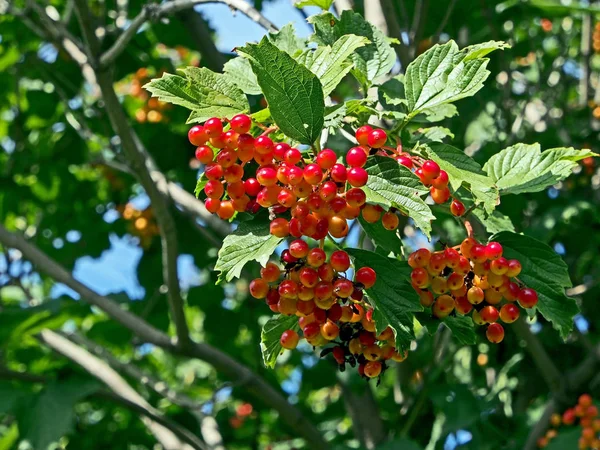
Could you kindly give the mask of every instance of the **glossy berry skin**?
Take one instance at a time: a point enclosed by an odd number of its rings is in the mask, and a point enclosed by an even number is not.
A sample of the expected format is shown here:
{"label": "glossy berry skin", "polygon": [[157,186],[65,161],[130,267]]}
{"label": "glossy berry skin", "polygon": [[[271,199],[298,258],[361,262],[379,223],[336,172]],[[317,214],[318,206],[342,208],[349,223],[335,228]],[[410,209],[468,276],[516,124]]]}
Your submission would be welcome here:
{"label": "glossy berry skin", "polygon": [[337,156],[333,150],[329,149],[324,149],[318,153],[316,158],[316,162],[322,170],[326,170],[330,169],[335,165],[337,160]]}
{"label": "glossy berry skin", "polygon": [[357,140],[360,145],[368,145],[368,138],[373,129],[369,125],[365,125],[358,128],[355,133],[355,136]]}
{"label": "glossy berry skin", "polygon": [[309,184],[314,186],[321,182],[323,178],[323,174],[319,165],[312,163],[314,164],[308,164],[304,169],[304,180]]}
{"label": "glossy berry skin", "polygon": [[513,303],[509,303],[502,306],[500,310],[500,318],[503,322],[508,323],[512,323],[516,321],[520,315],[520,311],[518,307]]}
{"label": "glossy berry skin", "polygon": [[451,195],[450,190],[446,187],[442,189],[438,189],[434,187],[431,187],[430,192],[430,194],[432,198],[436,204],[441,204],[445,203],[449,199]]}
{"label": "glossy berry skin", "polygon": [[232,129],[236,132],[241,134],[246,133],[250,130],[252,124],[251,119],[248,115],[244,114],[239,114],[235,116],[230,120],[230,125]]}
{"label": "glossy berry skin", "polygon": [[318,268],[324,264],[326,260],[326,254],[321,248],[315,248],[310,250],[307,256],[306,260],[308,265],[315,268]]}
{"label": "glossy berry skin", "polygon": [[501,245],[497,242],[489,242],[485,248],[485,252],[488,259],[493,260],[500,258],[502,255],[503,249]]}
{"label": "glossy berry skin", "polygon": [[366,170],[361,167],[352,167],[347,173],[347,180],[350,185],[354,187],[361,187],[366,185],[368,177]]}
{"label": "glossy berry skin", "polygon": [[431,160],[426,160],[423,164],[421,168],[423,177],[431,182],[440,175],[440,169],[439,165],[435,162]]}
{"label": "glossy berry skin", "polygon": [[361,283],[366,289],[372,288],[375,283],[377,278],[376,273],[372,268],[368,267],[364,267],[357,270],[355,276],[355,282]]}
{"label": "glossy berry skin", "polygon": [[289,252],[293,257],[298,259],[303,258],[307,256],[309,251],[309,247],[308,243],[300,239],[298,239],[291,242],[289,248]]}
{"label": "glossy berry skin", "polygon": [[513,259],[512,260],[508,260],[508,269],[506,273],[507,277],[515,277],[519,275],[522,269],[521,263],[517,260]]}
{"label": "glossy berry skin", "polygon": [[344,272],[348,270],[350,266],[350,259],[348,253],[342,250],[337,251],[333,252],[330,258],[330,264],[333,269],[338,272]]}
{"label": "glossy berry skin", "polygon": [[206,143],[208,137],[203,127],[199,125],[191,127],[188,133],[188,139],[191,144],[195,146],[200,146]]}
{"label": "glossy berry skin", "polygon": [[538,296],[535,290],[529,288],[525,288],[520,291],[518,297],[518,301],[520,305],[524,308],[532,308],[537,304],[538,300]]}
{"label": "glossy berry skin", "polygon": [[368,146],[374,148],[380,148],[384,146],[387,140],[387,135],[385,131],[380,129],[374,129],[368,134],[367,141]]}
{"label": "glossy berry skin", "polygon": [[439,189],[443,189],[447,187],[448,186],[449,178],[447,172],[443,170],[440,170],[440,174],[437,178],[433,179],[431,183],[434,188]]}
{"label": "glossy berry skin", "polygon": [[209,118],[204,124],[204,131],[208,138],[215,138],[221,135],[223,131],[223,126],[221,120],[217,118]]}
{"label": "glossy berry skin", "polygon": [[285,218],[277,218],[270,222],[270,233],[275,236],[281,238],[287,237],[290,234],[289,223]]}
{"label": "glossy berry skin", "polygon": [[439,318],[443,318],[448,316],[455,308],[455,304],[454,300],[451,296],[447,295],[440,295],[435,301],[432,307],[432,311],[433,315]]}
{"label": "glossy berry skin", "polygon": [[450,210],[453,215],[457,217],[461,216],[465,213],[466,209],[463,203],[457,199],[453,199],[450,206]]}
{"label": "glossy berry skin", "polygon": [[492,323],[497,322],[497,321],[499,317],[499,313],[497,309],[493,306],[484,306],[480,311],[481,318],[487,323]]}
{"label": "glossy berry skin", "polygon": [[280,342],[283,348],[291,350],[296,348],[298,344],[300,338],[296,331],[292,330],[286,330],[281,334]]}
{"label": "glossy berry skin", "polygon": [[399,225],[399,219],[398,217],[395,213],[387,211],[383,216],[382,219],[382,223],[383,227],[387,230],[392,231],[397,229]]}
{"label": "glossy berry skin", "polygon": [[346,157],[346,161],[349,167],[363,167],[367,160],[367,154],[362,147],[354,147],[347,151]]}
{"label": "glossy berry skin", "polygon": [[302,155],[300,151],[298,149],[294,148],[290,148],[284,155],[284,159],[287,163],[292,164],[294,165],[299,163],[302,159]]}
{"label": "glossy berry skin", "polygon": [[348,174],[347,171],[346,167],[342,164],[336,163],[331,169],[331,177],[335,182],[339,183],[343,183],[347,181]]}
{"label": "glossy berry skin", "polygon": [[414,166],[411,158],[406,156],[400,156],[395,159],[399,162],[398,163],[410,169],[414,168],[412,167]]}
{"label": "glossy berry skin", "polygon": [[266,297],[269,291],[269,287],[266,281],[261,278],[257,278],[250,282],[249,289],[250,294],[255,298],[262,299]]}
{"label": "glossy berry skin", "polygon": [[371,361],[367,363],[366,363],[364,367],[364,375],[368,377],[369,378],[374,378],[379,376],[381,372],[382,368],[381,362],[377,361]]}
{"label": "glossy berry skin", "polygon": [[270,167],[263,167],[258,170],[256,174],[256,178],[262,186],[274,186],[277,182],[277,172],[274,168]]}
{"label": "glossy berry skin", "polygon": [[359,207],[365,204],[366,200],[366,195],[362,189],[358,188],[351,188],[346,193],[346,202],[350,205],[354,207]]}
{"label": "glossy berry skin", "polygon": [[482,263],[486,261],[487,259],[487,255],[486,246],[484,246],[480,244],[475,244],[470,250],[470,256],[473,261],[477,263]]}
{"label": "glossy berry skin", "polygon": [[254,197],[260,192],[262,188],[259,182],[254,178],[248,178],[248,179],[244,181],[244,185],[245,189],[247,195]]}
{"label": "glossy berry skin", "polygon": [[426,269],[422,268],[415,268],[411,273],[411,280],[414,285],[422,289],[427,287],[430,281],[428,273]]}
{"label": "glossy berry skin", "polygon": [[504,328],[498,323],[493,323],[488,326],[486,332],[486,336],[489,341],[496,344],[500,343],[504,338]]}
{"label": "glossy berry skin", "polygon": [[259,154],[266,155],[272,153],[274,146],[273,141],[269,137],[265,136],[260,136],[255,139],[254,144],[255,151]]}

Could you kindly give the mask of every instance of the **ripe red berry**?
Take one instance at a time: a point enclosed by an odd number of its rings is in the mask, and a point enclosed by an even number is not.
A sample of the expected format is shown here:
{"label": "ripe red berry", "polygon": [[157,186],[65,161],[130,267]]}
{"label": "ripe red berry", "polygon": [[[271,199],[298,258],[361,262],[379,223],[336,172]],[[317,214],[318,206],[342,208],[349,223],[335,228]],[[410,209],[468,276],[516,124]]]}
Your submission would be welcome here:
{"label": "ripe red berry", "polygon": [[504,328],[498,323],[493,323],[488,326],[486,332],[486,336],[489,341],[496,344],[500,343],[504,338]]}
{"label": "ripe red berry", "polygon": [[254,144],[255,151],[260,154],[264,155],[272,153],[274,148],[273,141],[267,136],[260,136],[255,139]]}
{"label": "ripe red berry", "polygon": [[376,280],[376,272],[372,268],[368,267],[364,267],[357,270],[355,276],[355,281],[362,284],[366,289],[370,288],[375,284]]}
{"label": "ripe red berry", "polygon": [[440,175],[440,167],[436,162],[431,160],[426,160],[423,164],[421,168],[423,177],[427,179],[430,183],[436,178]]}
{"label": "ripe red berry", "polygon": [[199,125],[195,125],[188,132],[188,139],[191,144],[196,146],[200,146],[206,143],[209,137],[207,136],[205,131],[203,127]]}
{"label": "ripe red berry", "polygon": [[207,210],[211,213],[216,214],[220,207],[220,199],[212,198],[207,198],[204,203]]}
{"label": "ripe red berry", "polygon": [[303,328],[303,334],[306,339],[311,339],[317,336],[320,332],[320,327],[318,323],[317,322],[313,322],[308,324]]}
{"label": "ripe red berry", "polygon": [[461,216],[465,213],[466,209],[464,205],[460,200],[454,199],[453,200],[450,206],[450,210],[453,215],[457,217]]}
{"label": "ripe red berry", "polygon": [[266,297],[269,291],[269,287],[266,281],[261,278],[257,278],[250,282],[249,289],[250,294],[255,298],[262,299]]}
{"label": "ripe red berry", "polygon": [[381,362],[377,361],[370,361],[365,364],[364,369],[364,375],[370,378],[374,378],[380,375],[382,368]]}
{"label": "ripe red berry", "polygon": [[348,171],[347,176],[347,180],[350,185],[354,187],[361,187],[366,185],[368,179],[368,175],[365,169],[361,167],[353,167]]}
{"label": "ripe red berry", "polygon": [[351,188],[346,193],[346,202],[350,205],[354,207],[360,207],[365,204],[366,200],[366,195],[362,189],[358,188]]}
{"label": "ripe red berry", "polygon": [[518,297],[518,301],[520,305],[524,308],[532,308],[537,304],[538,300],[538,296],[535,290],[529,288],[525,288],[520,291]]}
{"label": "ripe red berry", "polygon": [[206,165],[205,170],[205,176],[210,180],[218,180],[222,178],[224,173],[223,168],[220,164],[215,163],[211,163]]}
{"label": "ripe red berry", "polygon": [[387,135],[385,131],[380,129],[374,129],[368,134],[367,143],[370,147],[375,148],[380,148],[384,146],[387,140]]}
{"label": "ripe red berry", "polygon": [[367,160],[367,154],[362,147],[354,147],[347,151],[346,158],[347,164],[351,167],[363,167]]}
{"label": "ripe red berry", "polygon": [[413,163],[411,158],[407,156],[399,156],[395,159],[399,162],[398,163],[410,169],[414,168],[413,167]]}
{"label": "ripe red berry", "polygon": [[362,345],[367,346],[373,345],[376,341],[376,339],[375,335],[371,332],[366,331],[362,331],[359,335],[359,339]]}
{"label": "ripe red berry", "polygon": [[347,271],[350,266],[350,259],[348,253],[342,250],[338,250],[333,252],[330,258],[330,264],[332,268],[338,272],[343,272]]}
{"label": "ripe red berry", "polygon": [[508,269],[506,273],[507,276],[511,278],[515,277],[519,275],[522,269],[521,263],[517,260],[513,259],[508,261]]}
{"label": "ripe red berry", "polygon": [[248,178],[248,179],[244,181],[244,185],[245,189],[247,195],[254,197],[260,192],[262,188],[259,182],[254,178]]}
{"label": "ripe red berry", "polygon": [[309,184],[314,186],[318,184],[322,181],[323,177],[322,171],[318,164],[311,163],[307,165],[304,169],[304,180]]}
{"label": "ripe red berry", "polygon": [[276,184],[278,180],[277,179],[277,172],[274,168],[270,167],[261,167],[256,173],[256,178],[262,186],[272,186]]}
{"label": "ripe red berry", "polygon": [[323,170],[327,170],[331,168],[335,165],[337,160],[337,156],[333,150],[329,149],[324,149],[316,155],[316,162]]}
{"label": "ripe red berry", "polygon": [[343,312],[342,308],[339,303],[335,303],[327,312],[327,318],[332,321],[336,322],[341,319]]}
{"label": "ripe red berry", "polygon": [[289,222],[284,218],[277,218],[270,222],[270,233],[275,236],[281,238],[287,237],[289,234]]}
{"label": "ripe red berry", "polygon": [[239,114],[235,116],[230,120],[230,125],[232,129],[236,132],[241,134],[246,133],[250,130],[252,124],[251,119],[248,115],[244,114]]}
{"label": "ripe red berry", "polygon": [[284,160],[288,163],[294,165],[300,162],[302,158],[302,154],[301,153],[298,149],[294,148],[289,148],[291,149],[287,150],[284,156]]}
{"label": "ripe red berry", "polygon": [[382,220],[382,224],[384,228],[390,231],[396,230],[398,228],[399,224],[399,218],[395,213],[388,211],[383,215]]}
{"label": "ripe red berry", "polygon": [[474,244],[470,250],[470,256],[473,261],[477,263],[482,263],[486,261],[487,257],[486,246],[479,244]]}
{"label": "ripe red berry", "polygon": [[488,259],[493,260],[494,260],[502,256],[503,249],[500,243],[496,242],[491,242],[487,244],[486,249],[486,255]]}
{"label": "ripe red berry", "polygon": [[308,267],[303,267],[299,272],[299,279],[300,283],[306,287],[312,288],[316,286],[319,280],[318,273],[314,268]]}
{"label": "ripe red berry", "polygon": [[289,248],[290,253],[293,257],[298,259],[306,257],[309,251],[309,245],[304,240],[298,239],[291,242]]}
{"label": "ripe red berry", "polygon": [[313,267],[317,268],[321,266],[326,262],[326,256],[325,251],[319,248],[315,248],[310,250],[307,256],[306,261],[307,259],[307,264]]}
{"label": "ripe red berry", "polygon": [[231,200],[227,200],[221,202],[219,209],[217,212],[217,214],[220,218],[224,220],[228,220],[234,216],[235,212],[235,208],[234,208]]}
{"label": "ripe red berry", "polygon": [[507,323],[511,323],[517,320],[520,314],[519,308],[513,303],[507,303],[501,307],[500,312],[500,318],[503,322]]}
{"label": "ripe red berry", "polygon": [[287,330],[282,333],[280,340],[282,347],[290,350],[295,349],[298,344],[299,340],[299,336],[296,331],[292,330]]}
{"label": "ripe red berry", "polygon": [[482,319],[487,323],[493,323],[497,321],[499,317],[499,313],[497,309],[493,306],[484,306],[479,312],[480,314]]}
{"label": "ripe red berry", "polygon": [[337,184],[331,181],[327,181],[320,186],[319,193],[320,198],[324,201],[328,202],[332,200],[336,197],[337,193]]}
{"label": "ripe red berry", "polygon": [[346,167],[343,164],[335,163],[331,170],[331,177],[335,182],[339,183],[343,183],[347,181],[348,176]]}
{"label": "ripe red berry", "polygon": [[355,136],[357,140],[360,145],[368,145],[368,137],[371,132],[373,129],[369,125],[365,125],[358,128],[355,133]]}
{"label": "ripe red berry", "polygon": [[354,290],[354,284],[349,280],[344,278],[340,278],[334,282],[333,287],[333,291],[338,297],[342,298],[346,298],[350,297]]}
{"label": "ripe red berry", "polygon": [[436,204],[442,204],[444,203],[449,199],[451,194],[449,189],[446,187],[442,189],[438,189],[434,187],[430,187],[430,194],[432,198]]}
{"label": "ripe red berry", "polygon": [[224,168],[230,167],[237,162],[237,156],[233,150],[227,149],[222,149],[217,155],[216,159],[219,164]]}
{"label": "ripe red berry", "polygon": [[426,288],[429,284],[429,275],[426,269],[422,268],[415,268],[411,273],[411,280],[413,284],[419,288]]}
{"label": "ripe red berry", "polygon": [[431,183],[434,188],[438,189],[443,189],[447,187],[449,182],[449,180],[447,172],[443,170],[440,170],[440,174],[434,179],[433,179]]}
{"label": "ripe red berry", "polygon": [[208,138],[215,138],[221,135],[223,131],[223,128],[221,120],[217,118],[209,118],[204,124],[204,130]]}

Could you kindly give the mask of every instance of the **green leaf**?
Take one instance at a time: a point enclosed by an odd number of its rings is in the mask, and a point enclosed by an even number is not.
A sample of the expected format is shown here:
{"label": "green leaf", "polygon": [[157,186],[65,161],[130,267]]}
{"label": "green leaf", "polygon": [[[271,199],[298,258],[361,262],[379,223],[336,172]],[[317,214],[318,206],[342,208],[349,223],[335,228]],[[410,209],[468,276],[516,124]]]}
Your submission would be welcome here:
{"label": "green leaf", "polygon": [[434,143],[424,149],[429,157],[439,164],[440,168],[444,170],[448,173],[450,184],[456,192],[463,184],[471,191],[477,203],[483,203],[485,209],[489,214],[494,210],[498,201],[499,195],[492,179],[487,176],[482,170],[480,165],[473,159],[468,156],[462,151],[452,146],[445,144],[436,144]]}
{"label": "green leaf", "polygon": [[411,117],[424,110],[429,109],[473,95],[480,90],[490,73],[486,68],[489,59],[481,57],[491,51],[502,47],[495,43],[480,44],[476,47],[466,48],[461,51],[453,40],[443,44],[434,46],[415,59],[407,68],[405,76],[405,89],[408,106]]}
{"label": "green leaf", "polygon": [[392,231],[385,229],[380,220],[373,224],[366,222],[360,215],[358,219],[363,229],[367,235],[374,243],[377,247],[382,249],[387,253],[392,252],[396,254],[401,254],[402,242],[396,230]]}
{"label": "green leaf", "polygon": [[304,50],[307,41],[298,37],[295,33],[295,28],[291,22],[283,27],[277,32],[268,34],[268,39],[279,49],[289,54],[290,56],[295,57]]}
{"label": "green leaf", "polygon": [[206,68],[188,67],[182,70],[185,77],[166,73],[160,78],[152,80],[144,86],[152,95],[162,101],[182,106],[192,111],[186,123],[202,122],[212,117],[223,117],[230,118],[239,113],[249,111],[248,101],[242,90],[230,81],[227,76],[215,73]]}
{"label": "green leaf", "polygon": [[329,13],[325,13],[309,18],[309,22],[313,24],[315,28],[314,40],[325,45],[333,45],[335,41],[345,35],[353,34],[367,38],[371,43],[356,50],[353,56],[355,68],[353,72],[362,85],[388,73],[396,62],[396,54],[383,33],[377,28],[368,22],[359,14],[352,11],[344,11],[339,20]]}
{"label": "green leaf", "polygon": [[468,61],[481,58],[496,50],[502,50],[507,49],[512,47],[508,43],[501,41],[489,41],[487,42],[481,43],[468,46],[462,50],[468,54],[464,57],[464,61]]}
{"label": "green leaf", "polygon": [[373,156],[368,159],[365,169],[369,175],[367,183],[363,188],[367,196],[368,202],[379,204],[385,208],[395,207],[414,220],[415,224],[429,237],[431,229],[431,221],[435,219],[430,208],[421,197],[429,192],[412,172],[407,168],[399,164],[392,158],[380,156]]}
{"label": "green leaf", "polygon": [[194,191],[196,198],[199,198],[200,194],[204,188],[208,181],[208,180],[205,175],[205,173],[203,173],[198,177]]}
{"label": "green leaf", "polygon": [[471,391],[468,386],[460,384],[450,384],[437,383],[432,388],[429,396],[436,409],[443,412],[446,418],[443,428],[446,433],[450,432],[454,432],[460,429],[466,429],[480,418],[481,410],[477,397]]}
{"label": "green leaf", "polygon": [[225,75],[230,82],[238,86],[245,94],[252,95],[260,95],[262,92],[258,83],[256,76],[253,72],[249,62],[247,59],[240,57],[236,57],[226,62],[223,69]]}
{"label": "green leaf", "polygon": [[260,220],[255,221],[243,222],[239,224],[238,228],[224,239],[223,244],[218,253],[218,259],[215,266],[215,270],[221,272],[219,275],[219,282],[232,280],[239,277],[244,266],[251,261],[258,261],[263,267],[268,262],[269,258],[282,240],[270,234],[268,223]]}
{"label": "green leaf", "polygon": [[347,112],[347,107],[345,103],[339,103],[341,104],[326,107],[325,110],[324,123],[324,127],[329,128],[338,128],[342,126],[343,120],[346,116]]}
{"label": "green leaf", "polygon": [[545,450],[554,450],[575,449],[579,447],[578,443],[581,436],[581,427],[575,427],[572,429],[561,430],[556,437],[549,442],[547,446],[544,447]]}
{"label": "green leaf", "polygon": [[444,139],[448,138],[453,139],[455,135],[447,128],[439,126],[435,126],[433,127],[423,128],[419,128],[413,135],[411,141],[416,142],[423,144],[438,142],[442,143]]}
{"label": "green leaf", "polygon": [[452,333],[457,342],[462,345],[474,345],[477,341],[474,324],[470,316],[449,316],[443,319],[442,322]]}
{"label": "green leaf", "polygon": [[289,316],[283,315],[278,315],[269,319],[262,328],[261,335],[261,349],[264,363],[266,367],[274,368],[277,359],[283,348],[280,343],[280,339],[283,332],[290,329],[298,332],[300,329],[298,322],[298,317],[294,315]]}
{"label": "green leaf", "polygon": [[375,270],[377,277],[375,285],[365,291],[370,303],[375,309],[373,317],[376,323],[377,332],[383,331],[388,325],[395,331],[396,348],[407,349],[411,341],[415,338],[413,327],[414,319],[413,312],[423,310],[418,296],[411,284],[410,277],[411,269],[406,262],[386,257],[373,252],[360,249],[345,249],[354,260],[354,268],[370,267]]}
{"label": "green leaf", "polygon": [[269,105],[269,109],[272,117],[283,133],[289,137],[305,144],[313,144],[319,136],[324,124],[324,99],[322,86],[317,77],[305,67],[298,63],[290,56],[273,45],[266,37],[258,44],[249,44],[238,51],[250,58],[250,63]]}
{"label": "green leaf", "polygon": [[531,237],[504,231],[493,236],[489,240],[500,242],[504,250],[502,255],[508,259],[518,259],[522,266],[522,272],[518,277],[526,286],[536,290],[539,298],[537,309],[560,333],[564,340],[572,330],[574,316],[580,311],[574,299],[565,296],[565,289],[572,286],[567,266],[563,260],[546,244]]}
{"label": "green leaf", "polygon": [[298,8],[302,8],[308,6],[316,6],[326,11],[328,11],[333,3],[334,0],[300,0],[293,5]]}
{"label": "green leaf", "polygon": [[515,228],[510,218],[496,210],[493,211],[491,215],[480,209],[476,208],[471,211],[472,213],[485,228],[487,232],[493,234],[505,231],[515,232]]}
{"label": "green leaf", "polygon": [[32,395],[30,392],[8,381],[0,381],[0,397],[2,400],[0,403],[0,415],[9,414],[14,415],[14,413],[18,408],[21,402],[27,397]]}
{"label": "green leaf", "polygon": [[349,58],[354,54],[355,50],[368,44],[369,40],[364,37],[349,34],[341,37],[331,46],[320,46],[315,49],[308,49],[296,59],[318,77],[322,83],[324,95],[328,96],[353,67],[352,61]]}
{"label": "green leaf", "polygon": [[29,442],[35,450],[46,450],[49,445],[72,431],[75,414],[73,408],[76,403],[100,388],[100,384],[94,380],[73,378],[67,381],[50,383],[36,396],[27,408],[22,408],[18,415],[19,427],[22,440]]}
{"label": "green leaf", "polygon": [[425,117],[425,122],[437,122],[458,115],[458,111],[455,105],[448,103],[449,104],[440,105],[430,109],[424,109],[421,113],[421,115],[417,116],[414,121],[419,123],[419,119],[423,114]]}
{"label": "green leaf", "polygon": [[509,147],[494,155],[488,160],[483,169],[496,184],[502,194],[519,194],[531,192],[539,192],[569,176],[579,160],[597,155],[589,150],[576,150],[572,148],[559,148],[551,149],[541,152],[540,145],[536,144],[519,144]]}
{"label": "green leaf", "polygon": [[422,447],[417,443],[411,440],[403,438],[399,438],[382,444],[376,447],[376,450],[422,450]]}

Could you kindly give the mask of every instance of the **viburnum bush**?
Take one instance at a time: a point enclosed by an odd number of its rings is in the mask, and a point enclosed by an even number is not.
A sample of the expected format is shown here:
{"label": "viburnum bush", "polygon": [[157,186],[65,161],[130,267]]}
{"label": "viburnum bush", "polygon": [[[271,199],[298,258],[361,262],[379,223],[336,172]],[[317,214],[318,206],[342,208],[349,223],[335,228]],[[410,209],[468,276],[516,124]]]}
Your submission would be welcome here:
{"label": "viburnum bush", "polygon": [[[515,230],[510,218],[495,210],[504,196],[539,192],[567,177],[580,160],[596,156],[588,150],[557,148],[541,151],[539,144],[514,144],[495,154],[482,166],[462,149],[451,146],[452,131],[435,123],[457,115],[456,100],[476,95],[489,75],[487,55],[508,45],[494,41],[459,49],[454,40],[433,46],[407,66],[404,74],[393,76],[396,55],[387,38],[358,14],[347,10],[338,18],[327,12],[309,18],[315,30],[309,42],[295,36],[291,26],[238,49],[221,74],[199,67],[186,67],[181,75],[165,74],[144,87],[160,100],[191,109],[188,137],[201,168],[195,193],[203,201],[207,211],[235,225],[224,241],[215,267],[224,283],[239,277],[248,262],[257,261],[262,267],[248,287],[249,295],[264,302],[275,315],[265,322],[262,333],[264,363],[272,368],[283,349],[295,349],[304,339],[309,347],[324,347],[320,356],[330,356],[342,371],[348,364],[370,379],[380,377],[391,360],[402,361],[422,333],[434,333],[441,325],[450,329],[459,344],[474,344],[481,338],[499,344],[506,334],[502,325],[517,321],[523,307],[531,317],[538,312],[566,338],[579,308],[564,292],[571,285],[565,264],[549,246]],[[454,217],[456,242],[440,242],[434,226],[439,217]],[[335,90],[343,79],[354,79],[364,97],[341,101]]]}

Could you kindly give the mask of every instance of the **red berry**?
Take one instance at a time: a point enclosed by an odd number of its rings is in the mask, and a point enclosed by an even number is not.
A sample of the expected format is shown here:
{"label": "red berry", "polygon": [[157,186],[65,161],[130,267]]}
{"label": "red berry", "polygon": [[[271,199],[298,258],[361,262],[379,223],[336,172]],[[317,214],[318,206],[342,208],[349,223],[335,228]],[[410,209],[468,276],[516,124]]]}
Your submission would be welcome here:
{"label": "red berry", "polygon": [[233,130],[229,130],[222,135],[226,147],[230,149],[236,149],[238,148],[238,144],[239,134],[237,133]]}
{"label": "red berry", "polygon": [[516,321],[520,315],[520,311],[518,307],[513,303],[507,303],[501,307],[500,312],[500,318],[503,322],[507,323],[511,323]]}
{"label": "red berry", "polygon": [[413,163],[411,158],[406,156],[399,156],[395,159],[399,162],[398,163],[410,169],[414,168],[413,167]]}
{"label": "red berry", "polygon": [[362,147],[353,147],[347,152],[346,156],[346,160],[347,164],[351,167],[363,167],[367,160],[367,154]]}
{"label": "red berry", "polygon": [[243,114],[239,114],[235,116],[230,120],[230,125],[232,129],[236,132],[241,134],[246,133],[250,130],[252,124],[251,119],[248,115]]}
{"label": "red berry", "polygon": [[279,161],[283,161],[286,152],[291,148],[289,144],[285,143],[277,143],[273,148],[272,152],[275,159]]}
{"label": "red berry", "polygon": [[321,266],[326,262],[326,256],[325,251],[319,248],[315,248],[310,250],[307,256],[307,264],[313,267],[317,268]]}
{"label": "red berry", "polygon": [[262,188],[259,182],[254,178],[248,178],[248,179],[244,181],[244,185],[245,189],[247,195],[254,197],[260,192]]}
{"label": "red berry", "polygon": [[479,244],[474,244],[470,251],[470,256],[473,261],[477,263],[482,263],[486,261],[487,259],[487,255],[486,246]]}
{"label": "red berry", "polygon": [[352,188],[346,192],[346,202],[350,205],[354,207],[360,207],[365,204],[366,200],[366,195],[362,189],[358,188]]}
{"label": "red berry", "polygon": [[352,294],[354,290],[354,286],[351,281],[344,278],[339,278],[341,279],[336,280],[333,286],[333,291],[338,297],[343,298],[348,298]]}
{"label": "red berry", "polygon": [[337,163],[332,167],[331,172],[331,177],[335,182],[342,183],[346,182],[348,176],[346,167],[342,164]]}
{"label": "red berry", "polygon": [[270,233],[275,236],[281,238],[287,237],[289,234],[289,222],[284,218],[277,218],[270,222]]}
{"label": "red berry", "polygon": [[380,129],[373,129],[368,135],[367,143],[370,147],[375,148],[380,148],[384,146],[387,140],[387,135],[385,131]]}
{"label": "red berry", "polygon": [[204,187],[204,191],[207,197],[216,199],[220,199],[224,193],[224,188],[220,181],[214,180],[209,180]]}
{"label": "red berry", "polygon": [[206,134],[206,132],[202,126],[196,125],[191,128],[188,132],[188,139],[192,145],[199,146],[205,144],[209,137]]}
{"label": "red berry", "polygon": [[320,327],[318,323],[317,322],[313,322],[308,324],[303,328],[303,334],[306,339],[311,339],[317,336],[320,332]]}
{"label": "red berry", "polygon": [[384,228],[390,231],[396,230],[398,228],[399,224],[399,218],[395,213],[388,211],[382,217],[382,224]]}
{"label": "red berry", "polygon": [[217,180],[222,178],[224,173],[223,172],[223,167],[219,164],[215,163],[211,163],[206,165],[205,170],[205,176],[210,180]]}
{"label": "red berry", "polygon": [[216,159],[219,164],[224,168],[230,167],[236,163],[237,157],[236,153],[232,150],[228,149],[222,149],[217,155]]}
{"label": "red berry", "polygon": [[440,175],[440,167],[436,162],[431,160],[426,160],[423,164],[421,168],[423,176],[430,182],[432,181]]}
{"label": "red berry", "polygon": [[464,205],[460,200],[454,199],[453,200],[450,206],[450,210],[453,215],[457,217],[461,216],[465,213],[466,209]]}
{"label": "red berry", "polygon": [[325,149],[317,154],[316,158],[316,162],[323,170],[327,170],[331,168],[335,165],[337,160],[337,156],[333,150],[329,149]]}
{"label": "red berry", "polygon": [[487,323],[493,323],[497,321],[499,317],[499,313],[497,309],[493,306],[484,306],[480,311],[481,318]]}
{"label": "red berry", "polygon": [[300,283],[306,287],[312,288],[316,286],[319,280],[318,273],[314,268],[308,267],[303,267],[299,272],[299,279]]}
{"label": "red berry", "polygon": [[273,142],[269,137],[265,136],[260,136],[255,139],[254,143],[254,147],[256,152],[263,155],[270,154],[273,152],[273,146],[274,148]]}
{"label": "red berry", "polygon": [[535,290],[529,288],[525,288],[520,291],[518,297],[518,301],[520,305],[524,308],[532,308],[537,304],[538,300],[538,296]]}
{"label": "red berry", "polygon": [[319,165],[313,163],[307,165],[304,169],[304,180],[309,184],[314,186],[321,182],[323,178],[323,174]]}
{"label": "red berry", "polygon": [[327,318],[332,321],[336,322],[341,319],[343,311],[342,308],[339,303],[335,303],[327,312]]}
{"label": "red berry", "polygon": [[257,278],[250,282],[249,289],[250,294],[255,298],[260,299],[265,298],[269,291],[269,287],[266,281],[261,278]]}
{"label": "red berry", "polygon": [[486,249],[486,255],[489,260],[494,260],[502,256],[503,249],[501,245],[497,242],[491,242],[487,244]]}
{"label": "red berry", "polygon": [[359,339],[361,343],[365,346],[368,346],[372,345],[376,342],[376,338],[374,334],[370,332],[366,331],[362,331],[359,335]]}
{"label": "red berry", "polygon": [[211,213],[216,214],[220,207],[220,200],[215,198],[207,198],[204,203],[207,210]]}
{"label": "red berry", "polygon": [[204,130],[206,134],[210,138],[214,138],[218,137],[222,134],[223,130],[223,126],[221,120],[217,118],[209,118],[204,124]]}
{"label": "red berry", "polygon": [[522,269],[521,263],[517,260],[512,259],[508,261],[508,269],[506,273],[507,277],[515,277],[519,275]]}
{"label": "red berry", "polygon": [[274,168],[270,167],[263,167],[258,170],[256,174],[256,178],[262,186],[272,186],[276,184],[278,180],[277,179],[277,172]]}
{"label": "red berry", "polygon": [[299,150],[295,148],[291,148],[286,152],[284,156],[284,160],[288,163],[294,165],[300,162],[302,158],[302,154]]}
{"label": "red berry", "polygon": [[431,187],[430,192],[430,194],[435,203],[439,204],[443,204],[444,203],[449,199],[451,194],[449,189],[446,187],[442,189],[438,189],[434,187]]}
{"label": "red berry", "polygon": [[355,276],[355,281],[362,284],[366,289],[370,288],[375,284],[376,280],[376,273],[372,268],[368,267],[364,267],[357,270]]}
{"label": "red berry", "polygon": [[319,196],[323,201],[328,202],[332,200],[336,197],[337,193],[337,184],[331,181],[329,181],[322,184],[319,190]]}
{"label": "red berry", "polygon": [[498,323],[491,323],[486,331],[486,335],[488,340],[492,343],[500,343],[504,338],[504,328]]}
{"label": "red berry", "polygon": [[281,253],[281,259],[285,264],[293,263],[297,262],[298,258],[294,257],[289,250],[288,248]]}
{"label": "red berry", "polygon": [[382,365],[381,362],[377,361],[370,361],[365,364],[364,371],[364,375],[370,378],[374,378],[380,375],[382,369]]}
{"label": "red berry", "polygon": [[350,259],[348,253],[342,250],[337,251],[333,252],[330,258],[330,263],[333,269],[339,272],[343,272],[347,271],[350,266]]}
{"label": "red berry", "polygon": [[348,172],[347,176],[347,180],[350,185],[354,187],[361,187],[366,185],[368,179],[368,175],[365,169],[361,167],[352,167]]}
{"label": "red berry", "polygon": [[308,243],[300,239],[298,239],[291,242],[289,248],[290,253],[293,257],[298,259],[306,257],[309,251],[309,247]]}
{"label": "red berry", "polygon": [[429,275],[426,269],[422,268],[415,268],[411,273],[411,280],[414,285],[420,288],[426,288],[429,284]]}
{"label": "red berry", "polygon": [[368,145],[368,137],[371,132],[373,129],[369,125],[365,125],[358,128],[355,133],[355,136],[357,140],[360,145]]}
{"label": "red berry", "polygon": [[433,179],[431,183],[434,188],[438,189],[443,189],[447,187],[449,182],[449,180],[447,172],[443,170],[440,170],[440,174],[434,179]]}

